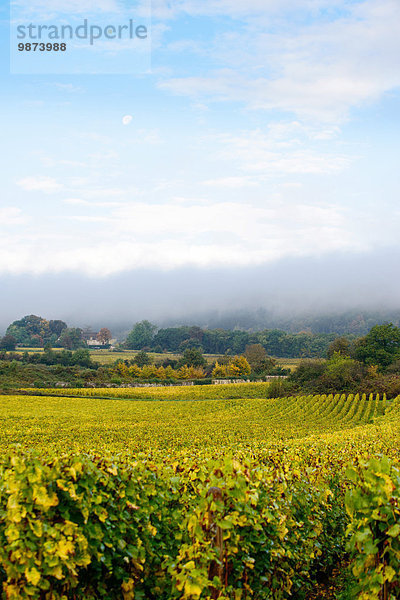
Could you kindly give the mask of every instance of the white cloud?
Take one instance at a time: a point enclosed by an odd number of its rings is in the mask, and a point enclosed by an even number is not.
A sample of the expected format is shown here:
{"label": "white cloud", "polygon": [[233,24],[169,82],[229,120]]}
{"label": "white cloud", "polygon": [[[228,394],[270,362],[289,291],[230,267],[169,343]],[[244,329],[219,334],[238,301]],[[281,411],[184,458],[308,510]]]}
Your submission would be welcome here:
{"label": "white cloud", "polygon": [[122,119],[123,126],[124,125],[129,125],[131,122],[133,118],[132,115],[125,115]]}
{"label": "white cloud", "polygon": [[91,207],[104,207],[106,208],[120,206],[123,204],[119,202],[94,202],[79,198],[67,198],[63,200],[63,203],[71,205]]}
{"label": "white cloud", "polygon": [[20,208],[8,206],[10,207],[6,207],[0,208],[0,227],[4,227],[22,224],[26,222],[27,218],[23,213]]}
{"label": "white cloud", "polygon": [[79,93],[83,91],[81,87],[75,85],[70,83],[54,83],[53,85],[54,87],[62,92],[69,93]]}
{"label": "white cloud", "polygon": [[81,161],[71,160],[56,159],[50,156],[41,155],[40,159],[42,164],[46,167],[51,167],[60,166],[71,167],[84,168],[88,166],[85,162]]}
{"label": "white cloud", "polygon": [[237,18],[241,18],[253,16],[269,16],[288,11],[292,12],[310,10],[315,12],[326,7],[333,9],[337,6],[343,5],[343,0],[281,0],[278,2],[275,0],[248,0],[244,3],[237,0],[181,0],[178,2],[172,2],[169,0],[153,0],[152,5],[154,16],[161,19],[168,19],[175,18],[182,14],[186,14],[192,16],[215,16],[222,15]]}
{"label": "white cloud", "polygon": [[[0,235],[0,273],[39,273],[73,271],[95,276],[105,276],[131,269],[148,268],[171,269],[184,266],[215,267],[230,265],[253,266],[295,256],[316,257],[335,252],[364,252],[380,246],[398,243],[399,215],[394,216],[389,226],[383,215],[358,212],[346,206],[341,207],[326,199],[316,200],[306,199],[310,192],[295,181],[285,182],[269,195],[264,191],[264,201],[255,204],[246,193],[246,199],[213,203],[201,198],[184,197],[166,198],[163,202],[137,201],[118,203],[97,201],[91,202],[79,197],[65,199],[72,209],[77,206],[76,215],[60,214],[59,218],[40,218],[40,226],[36,227],[34,221],[29,228],[18,229],[18,233]],[[12,222],[21,217],[20,212],[8,210],[1,215]]]}
{"label": "white cloud", "polygon": [[209,186],[214,187],[231,188],[236,189],[246,187],[251,187],[259,185],[259,182],[254,179],[249,177],[232,176],[230,177],[225,177],[214,179],[204,181],[203,184]]}
{"label": "white cloud", "polygon": [[63,0],[28,0],[14,0],[13,5],[13,10],[31,17],[34,16],[51,19],[56,16],[69,14],[76,15],[83,15],[87,16],[92,14],[103,13],[116,13],[120,12],[119,3],[115,0],[68,0],[68,4]]}
{"label": "white cloud", "polygon": [[[108,275],[128,269],[149,267],[174,268],[186,265],[206,266],[237,265],[255,265],[295,254],[304,256],[342,250],[362,250],[367,244],[349,231],[342,211],[334,206],[299,204],[285,206],[281,201],[269,202],[267,206],[259,207],[243,203],[225,202],[214,205],[179,200],[161,204],[131,203],[110,208],[110,215],[104,216],[94,213],[92,206],[89,214],[73,217],[76,225],[54,233],[35,233],[34,228],[20,236],[4,237],[0,239],[0,272],[33,272],[37,273],[72,270],[93,275]],[[85,236],[81,235],[80,224],[85,227]],[[51,245],[52,252],[45,251]]]}
{"label": "white cloud", "polygon": [[[134,194],[138,194],[139,190],[135,187],[129,186],[117,188],[108,188],[106,187],[96,188],[92,181],[88,179],[88,181],[83,182],[83,186],[81,190],[82,195],[89,199],[96,198],[107,198],[111,197],[118,198],[123,198]],[[79,187],[80,186],[79,182],[76,182],[76,186]]]}
{"label": "white cloud", "polygon": [[152,145],[157,145],[162,144],[164,140],[161,136],[160,131],[156,129],[140,129],[136,132],[141,142]]}
{"label": "white cloud", "polygon": [[258,129],[243,132],[236,134],[222,134],[214,136],[214,141],[217,147],[219,157],[237,165],[241,169],[248,172],[257,172],[266,177],[296,174],[327,174],[336,173],[348,168],[356,158],[347,154],[310,147],[305,146],[304,134],[313,135],[304,128],[298,127],[296,123],[282,124],[274,124],[269,130],[264,132]]}
{"label": "white cloud", "polygon": [[64,203],[74,205],[86,205],[90,204],[89,202],[80,198],[67,198],[63,200]]}
{"label": "white cloud", "polygon": [[17,180],[17,185],[26,191],[38,191],[46,193],[53,193],[61,191],[63,189],[63,185],[57,182],[54,178],[50,177],[42,176],[38,176],[34,177],[27,177],[18,181]]}
{"label": "white cloud", "polygon": [[[327,123],[339,123],[346,119],[353,108],[378,99],[384,94],[400,86],[400,37],[397,32],[400,18],[400,4],[394,0],[370,0],[341,6],[345,12],[343,16],[331,19],[305,20],[302,25],[293,18],[269,31],[264,22],[249,18],[246,29],[219,36],[201,50],[206,50],[214,65],[223,65],[217,71],[188,76],[167,78],[159,84],[161,88],[177,94],[186,95],[197,101],[237,101],[245,103],[251,109],[284,111],[295,114],[298,118],[318,120]],[[225,10],[243,7],[244,16],[262,9],[262,2],[240,3],[229,0],[225,2],[204,3],[204,10]],[[200,4],[192,2],[192,10],[200,9]],[[265,13],[269,12],[270,4],[265,3]],[[287,2],[286,7],[291,4],[296,8],[297,2]],[[285,6],[275,2],[283,10]]]}

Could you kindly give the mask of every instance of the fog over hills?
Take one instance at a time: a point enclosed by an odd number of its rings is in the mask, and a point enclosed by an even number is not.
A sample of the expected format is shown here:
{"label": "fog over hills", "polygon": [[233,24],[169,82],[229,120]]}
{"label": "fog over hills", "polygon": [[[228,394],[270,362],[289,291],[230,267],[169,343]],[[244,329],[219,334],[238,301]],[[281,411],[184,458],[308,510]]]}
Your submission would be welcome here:
{"label": "fog over hills", "polygon": [[[255,327],[278,326],[293,329],[341,327],[334,316],[349,311],[363,329],[360,312],[371,311],[380,320],[400,309],[399,181],[400,99],[400,3],[395,0],[326,1],[194,0],[152,2],[152,70],[132,72],[132,54],[124,43],[105,40],[92,48],[93,63],[88,71],[39,71],[41,76],[17,76],[9,70],[9,6],[0,0],[1,90],[0,99],[2,190],[0,201],[0,330],[24,315],[32,313],[78,325],[107,326],[121,335],[141,318],[160,324],[198,323],[203,326]],[[85,20],[89,4],[96,15],[113,23],[131,14],[131,2],[57,2],[25,0],[11,5],[24,22],[42,22],[44,17],[66,23]],[[35,56],[17,51],[17,60],[32,59],[26,66],[30,73]],[[330,326],[326,320],[317,325],[318,315],[334,315]]]}
{"label": "fog over hills", "polygon": [[[340,314],[351,311],[344,321],[348,325],[361,314],[369,313],[367,320],[371,327],[374,321],[391,320],[396,321],[400,307],[399,252],[389,250],[367,254],[353,255],[333,255],[319,259],[309,258],[288,259],[256,267],[215,269],[186,268],[171,270],[140,270],[124,272],[110,277],[94,278],[76,274],[64,273],[35,276],[27,275],[1,276],[0,327],[3,331],[10,322],[27,314],[36,314],[50,318],[60,318],[72,325],[97,327],[108,325],[122,336],[137,320],[148,319],[160,325],[197,324],[201,326],[234,328],[235,326],[255,329],[278,327],[289,330],[327,329],[340,332],[342,328]],[[331,323],[318,324],[319,315],[330,315]]]}

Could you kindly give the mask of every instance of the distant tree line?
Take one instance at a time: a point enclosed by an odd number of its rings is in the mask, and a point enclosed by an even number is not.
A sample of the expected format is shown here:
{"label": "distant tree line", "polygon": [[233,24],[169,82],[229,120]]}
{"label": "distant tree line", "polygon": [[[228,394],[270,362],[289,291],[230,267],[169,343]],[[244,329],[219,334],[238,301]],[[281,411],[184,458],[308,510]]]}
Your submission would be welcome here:
{"label": "distant tree line", "polygon": [[[160,328],[146,320],[135,324],[122,346],[128,349],[164,352],[182,353],[188,349],[195,348],[206,354],[227,354],[232,356],[244,353],[247,346],[259,343],[269,355],[281,358],[292,357],[300,357],[309,358],[326,356],[329,345],[337,336],[331,333],[313,334],[309,332],[291,333],[276,329],[265,329],[257,332],[235,329],[209,329],[196,326],[183,326]],[[0,349],[12,351],[17,347],[42,348],[49,345],[55,348],[63,348],[73,351],[87,346],[81,328],[69,327],[62,320],[47,320],[32,314],[12,323],[7,329],[6,335],[0,339]],[[97,335],[101,344],[107,344],[111,338],[111,332],[106,328],[102,328]],[[350,340],[356,336],[349,336]]]}
{"label": "distant tree line", "polygon": [[76,351],[64,350],[54,352],[51,347],[46,347],[43,353],[14,352],[0,351],[0,361],[5,361],[10,362],[14,361],[26,364],[37,365],[43,365],[52,366],[56,365],[69,366],[79,366],[89,368],[97,368],[99,365],[92,360],[88,349],[84,348],[77,349]]}
{"label": "distant tree line", "polygon": [[[257,331],[276,329],[292,333],[306,331],[316,334],[354,335],[358,337],[366,335],[374,325],[390,322],[400,327],[400,310],[366,310],[354,309],[338,312],[299,311],[295,314],[289,315],[287,310],[280,313],[263,308],[253,310],[245,309],[214,311],[209,311],[181,322],[182,325],[188,325],[192,323],[207,324],[208,329],[218,329],[233,330],[237,329]],[[162,327],[169,327],[171,323],[163,323]]]}
{"label": "distant tree line", "polygon": [[329,344],[336,338],[335,334],[288,333],[277,329],[254,332],[240,330],[210,329],[203,329],[197,326],[186,326],[162,328],[158,329],[155,325],[145,320],[134,325],[124,344],[125,348],[139,350],[144,349],[148,351],[159,352],[183,352],[189,348],[197,348],[207,354],[227,354],[234,355],[244,353],[247,345],[260,344],[265,350],[267,354],[278,358],[293,357],[321,357],[326,356]]}
{"label": "distant tree line", "polygon": [[[205,354],[226,355],[232,356],[244,354],[248,346],[260,345],[265,351],[267,356],[282,358],[325,358],[337,344],[337,350],[343,354],[345,347],[352,348],[352,357],[363,362],[364,343],[365,336],[358,339],[356,335],[339,336],[334,333],[313,333],[306,331],[294,333],[279,329],[265,329],[258,331],[238,329],[212,329],[186,325],[160,328],[146,319],[135,324],[121,347],[128,349],[151,351],[158,353],[183,353],[187,350],[196,349]],[[69,327],[63,320],[48,320],[35,315],[28,315],[10,325],[4,337],[0,339],[0,350],[12,351],[16,348],[31,347],[43,348],[49,346],[73,351],[87,347],[81,328]],[[101,344],[107,344],[111,337],[110,331],[104,326],[97,335]],[[383,327],[388,326],[384,324],[374,327]],[[390,324],[395,329],[399,328],[394,324]]]}
{"label": "distant tree line", "polygon": [[[196,327],[180,327],[157,331],[154,325],[145,321],[136,325],[131,333],[131,339],[136,335],[135,344],[139,345],[138,336],[143,333],[142,344],[147,343],[134,357],[124,360],[120,359],[108,367],[93,363],[88,348],[54,351],[48,343],[42,353],[0,351],[0,372],[2,384],[21,386],[21,382],[40,380],[41,384],[57,376],[79,385],[105,383],[116,384],[137,379],[160,379],[221,378],[245,378],[258,379],[270,375],[290,375],[287,379],[272,383],[269,389],[269,397],[295,393],[324,393],[339,392],[386,393],[390,398],[400,394],[400,328],[391,323],[376,325],[365,336],[355,339],[336,337],[328,345],[325,358],[305,358],[293,373],[279,367],[266,349],[266,334],[275,332],[259,332],[260,338],[255,338],[253,333],[247,333],[249,340],[260,339],[265,343],[258,342],[247,344],[243,352],[219,354],[212,362],[203,356],[203,341],[209,331]],[[163,356],[151,357],[145,350],[169,330],[190,336],[183,339],[191,343],[178,346],[183,350],[180,357]],[[247,332],[223,332],[229,339],[229,334],[242,334]]]}

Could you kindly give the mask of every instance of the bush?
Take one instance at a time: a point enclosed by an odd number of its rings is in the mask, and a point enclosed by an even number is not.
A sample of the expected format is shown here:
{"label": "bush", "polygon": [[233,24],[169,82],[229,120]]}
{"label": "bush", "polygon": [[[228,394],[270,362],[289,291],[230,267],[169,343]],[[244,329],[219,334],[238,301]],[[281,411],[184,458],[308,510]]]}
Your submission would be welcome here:
{"label": "bush", "polygon": [[400,375],[386,375],[375,378],[363,380],[359,388],[360,392],[368,394],[371,393],[380,393],[381,395],[386,394],[389,399],[396,398],[400,393]]}
{"label": "bush", "polygon": [[300,364],[295,371],[291,374],[290,379],[293,383],[301,387],[310,387],[325,373],[326,367],[326,361],[318,360],[303,360]]}
{"label": "bush", "polygon": [[267,398],[276,398],[290,395],[292,392],[294,387],[292,383],[285,379],[279,378],[270,382],[267,391]]}

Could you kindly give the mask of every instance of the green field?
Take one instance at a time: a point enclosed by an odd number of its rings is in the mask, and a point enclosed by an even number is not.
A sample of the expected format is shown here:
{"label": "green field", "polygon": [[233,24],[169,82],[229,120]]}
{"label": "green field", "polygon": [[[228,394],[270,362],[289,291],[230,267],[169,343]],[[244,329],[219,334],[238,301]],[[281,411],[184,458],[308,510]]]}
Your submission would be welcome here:
{"label": "green field", "polygon": [[298,358],[276,358],[277,364],[280,367],[289,369],[293,371],[297,368],[302,361],[304,359]]}
{"label": "green field", "polygon": [[[265,399],[266,383],[218,386],[106,389],[109,399],[97,397],[105,391],[96,389],[55,390],[67,396],[0,396],[0,479],[0,577],[6,598],[93,600],[97,598],[131,600],[181,599],[196,600],[312,600],[325,598],[375,600],[398,598],[400,573],[397,550],[400,538],[400,478],[398,449],[400,442],[400,398],[390,402],[378,395],[323,395]],[[328,583],[321,585],[320,573]]]}

